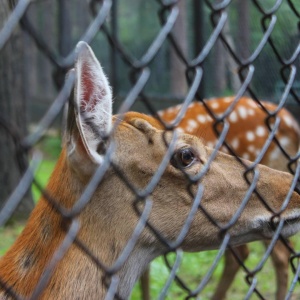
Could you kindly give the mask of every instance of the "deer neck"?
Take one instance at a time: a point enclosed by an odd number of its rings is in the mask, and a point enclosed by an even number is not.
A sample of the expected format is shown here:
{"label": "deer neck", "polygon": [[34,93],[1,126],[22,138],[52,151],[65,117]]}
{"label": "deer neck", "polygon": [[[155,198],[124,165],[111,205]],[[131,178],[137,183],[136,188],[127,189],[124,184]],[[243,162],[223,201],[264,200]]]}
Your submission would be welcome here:
{"label": "deer neck", "polygon": [[[15,243],[0,261],[0,278],[18,294],[25,296],[31,295],[54,254],[64,240],[69,224],[64,224],[62,217],[46,199],[42,198],[34,210],[24,230]],[[114,189],[110,186],[118,183],[110,182],[110,184],[105,183],[101,189],[102,200],[98,198],[79,215],[80,229],[77,236],[78,240],[102,263],[108,268],[112,266],[119,257],[131,236],[136,222],[132,222],[132,226],[117,224],[129,218],[123,211],[124,219],[117,218],[114,210],[121,207],[112,207],[108,200],[112,197],[119,197],[120,201],[124,202],[124,195],[121,196],[121,191],[113,195]],[[104,298],[110,283],[110,278],[105,278],[103,270],[85,253],[77,246],[72,244],[61,261],[57,265],[48,285],[42,295],[43,299],[53,299],[59,296],[65,299],[83,298],[94,299],[100,299]],[[64,153],[63,152],[49,182],[47,189],[52,198],[58,200],[60,204],[67,208],[71,208],[82,192],[82,187],[78,187],[78,183],[75,184],[70,176],[70,171],[67,165]],[[118,283],[118,293],[121,298],[128,298],[135,282],[151,260],[158,255],[146,247],[136,247],[117,273]],[[104,203],[104,209],[97,207],[97,202]],[[120,232],[120,228],[124,228],[125,232]]]}

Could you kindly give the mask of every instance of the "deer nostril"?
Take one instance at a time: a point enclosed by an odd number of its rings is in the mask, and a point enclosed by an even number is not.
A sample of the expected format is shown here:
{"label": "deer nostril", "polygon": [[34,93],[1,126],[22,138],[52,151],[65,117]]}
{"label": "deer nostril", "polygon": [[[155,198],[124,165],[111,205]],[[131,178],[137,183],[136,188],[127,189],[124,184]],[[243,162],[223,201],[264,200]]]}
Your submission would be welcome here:
{"label": "deer nostril", "polygon": [[297,181],[294,191],[298,193],[300,196],[300,181]]}

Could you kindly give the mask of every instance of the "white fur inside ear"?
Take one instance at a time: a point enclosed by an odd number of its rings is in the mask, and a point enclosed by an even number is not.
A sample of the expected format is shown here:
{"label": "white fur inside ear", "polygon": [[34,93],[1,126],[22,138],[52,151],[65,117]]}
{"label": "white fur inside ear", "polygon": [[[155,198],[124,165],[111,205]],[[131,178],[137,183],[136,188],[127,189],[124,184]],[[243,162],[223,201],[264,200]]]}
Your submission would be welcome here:
{"label": "white fur inside ear", "polygon": [[97,152],[97,147],[101,141],[101,137],[110,133],[112,121],[112,95],[110,86],[101,66],[90,47],[85,43],[81,42],[78,46],[78,59],[75,67],[77,76],[76,91],[76,101],[80,112],[78,120],[79,130],[82,138],[88,151],[97,162],[102,161],[102,157]]}

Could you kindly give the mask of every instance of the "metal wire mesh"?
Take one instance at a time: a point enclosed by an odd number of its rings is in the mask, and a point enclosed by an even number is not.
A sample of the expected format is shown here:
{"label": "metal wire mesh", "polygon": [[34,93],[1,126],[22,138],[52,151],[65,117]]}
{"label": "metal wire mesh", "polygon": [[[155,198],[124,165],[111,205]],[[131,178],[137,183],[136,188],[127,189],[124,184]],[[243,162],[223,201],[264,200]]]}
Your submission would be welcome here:
{"label": "metal wire mesh", "polygon": [[[214,120],[214,129],[219,137],[216,149],[203,169],[195,178],[189,178],[191,184],[186,188],[193,201],[187,220],[176,239],[168,240],[161,234],[160,229],[148,222],[152,204],[151,195],[171,159],[173,142],[169,143],[168,150],[152,179],[145,189],[141,190],[137,188],[134,182],[130,182],[120,166],[113,164],[110,158],[113,151],[113,144],[108,148],[105,155],[106,163],[100,166],[85,188],[84,192],[72,207],[68,209],[61,206],[34,178],[34,171],[42,160],[37,151],[32,155],[30,165],[25,158],[43,136],[67,102],[74,84],[74,74],[71,72],[61,87],[57,96],[39,123],[36,130],[24,138],[20,138],[19,129],[0,114],[0,125],[14,141],[17,154],[16,159],[19,167],[23,172],[22,178],[0,211],[0,226],[4,225],[10,217],[32,183],[39,187],[46,198],[60,215],[66,224],[66,236],[56,250],[35,286],[31,299],[37,299],[41,296],[53,273],[58,261],[62,258],[72,244],[76,244],[97,267],[104,271],[103,283],[107,289],[106,299],[120,298],[117,292],[118,282],[117,273],[128,259],[142,231],[147,226],[152,233],[166,248],[166,253],[175,253],[175,261],[165,257],[166,264],[170,270],[169,277],[160,294],[159,299],[167,297],[169,288],[173,281],[183,290],[186,299],[195,298],[202,295],[203,290],[218,265],[227,247],[231,249],[244,270],[249,287],[248,292],[242,298],[249,299],[255,294],[261,299],[266,299],[257,287],[257,277],[277,240],[281,239],[292,254],[290,261],[294,275],[286,298],[291,300],[299,275],[298,253],[280,234],[283,224],[281,219],[275,231],[271,242],[259,264],[252,270],[248,268],[231,247],[229,229],[233,226],[247,204],[249,198],[252,193],[258,194],[264,206],[269,206],[256,190],[257,176],[256,167],[264,156],[265,149],[258,154],[257,159],[248,167],[237,157],[245,169],[244,176],[249,185],[248,192],[241,201],[240,208],[229,223],[224,226],[219,225],[201,203],[203,191],[200,185],[195,196],[190,187],[207,173],[218,149],[225,144],[231,154],[236,155],[231,145],[226,142],[228,127],[227,118],[234,108],[233,104],[223,115],[217,115],[206,106],[208,112]],[[276,111],[270,111],[261,104],[266,116],[266,123],[270,129],[269,140],[265,142],[266,149],[271,141],[275,141],[289,161],[290,170],[295,176],[295,181],[299,176],[299,167],[295,167],[299,155],[292,157],[287,153],[276,136],[279,123],[278,113],[285,105],[288,98],[292,98],[293,104],[300,107],[300,100],[295,87],[295,77],[299,67],[300,44],[290,51],[289,56],[283,56],[278,50],[272,36],[276,20],[276,16],[283,2],[287,4],[290,11],[300,21],[299,9],[295,1],[276,1],[266,9],[261,1],[251,0],[261,18],[262,36],[261,41],[249,56],[243,58],[235,51],[223,32],[228,16],[227,10],[231,7],[231,1],[204,1],[205,13],[209,15],[213,30],[204,45],[194,57],[188,59],[178,44],[178,38],[172,31],[178,15],[178,1],[157,1],[159,9],[153,18],[158,18],[161,26],[156,36],[141,56],[136,57],[128,52],[122,42],[111,32],[108,22],[112,7],[112,0],[93,1],[89,3],[92,21],[80,39],[90,44],[101,31],[113,49],[130,70],[129,78],[132,85],[120,107],[118,113],[129,111],[136,101],[141,101],[147,107],[148,112],[156,116],[164,126],[167,132],[172,131],[184,116],[188,106],[194,99],[202,101],[202,95],[199,88],[205,71],[204,65],[216,42],[221,40],[237,67],[237,72],[241,82],[234,103],[238,102],[241,96],[247,93],[259,104],[260,103],[252,83],[253,76],[255,69],[253,65],[266,45],[270,46],[280,66],[279,72],[285,85]],[[92,195],[100,183],[110,166],[136,197],[132,205],[139,217],[136,227],[121,254],[110,266],[105,265],[77,236],[80,226],[77,218],[88,204]],[[151,72],[151,64],[164,44],[170,44],[185,66],[189,90],[182,102],[183,106],[172,124],[164,122],[156,113],[156,109],[145,91]],[[222,241],[220,248],[210,268],[202,279],[199,279],[195,288],[191,288],[185,279],[176,274],[182,258],[181,245],[198,210],[202,211],[219,230]],[[0,30],[0,53],[10,39],[15,28],[20,25],[30,36],[39,52],[41,52],[57,70],[57,74],[65,74],[67,70],[73,67],[75,56],[75,48],[66,56],[59,56],[32,24],[28,14],[29,6],[35,5],[35,1],[21,0],[12,5],[11,14]],[[0,279],[0,284],[13,299],[24,299],[15,292],[13,286],[9,286]],[[273,222],[277,216],[274,210]]]}

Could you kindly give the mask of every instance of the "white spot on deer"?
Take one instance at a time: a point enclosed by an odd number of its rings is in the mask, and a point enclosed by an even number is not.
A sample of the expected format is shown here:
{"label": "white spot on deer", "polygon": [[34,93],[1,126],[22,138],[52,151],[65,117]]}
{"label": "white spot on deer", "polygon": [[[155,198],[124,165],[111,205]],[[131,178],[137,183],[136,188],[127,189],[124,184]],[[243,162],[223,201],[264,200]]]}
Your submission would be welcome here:
{"label": "white spot on deer", "polygon": [[283,117],[283,121],[285,122],[288,127],[292,127],[294,122],[293,123],[293,119],[288,115],[284,115]]}
{"label": "white spot on deer", "polygon": [[246,107],[242,106],[239,106],[237,109],[239,114],[242,119],[245,119],[247,116],[247,111]]}
{"label": "white spot on deer", "polygon": [[266,131],[265,127],[261,126],[257,126],[256,131],[256,135],[260,137],[264,136],[266,135]]}
{"label": "white spot on deer", "polygon": [[246,137],[248,141],[254,141],[255,137],[255,134],[251,131],[247,131],[246,133]]}
{"label": "white spot on deer", "polygon": [[297,122],[293,122],[293,128],[298,134],[299,136],[300,134],[300,128]]}
{"label": "white spot on deer", "polygon": [[208,142],[206,143],[207,147],[212,148],[214,148],[215,145],[214,142]]}
{"label": "white spot on deer", "polygon": [[291,144],[291,140],[287,137],[283,137],[279,139],[279,141],[282,147],[283,146],[284,147],[285,146],[289,146],[287,145]]}
{"label": "white spot on deer", "polygon": [[277,160],[279,159],[281,154],[281,150],[277,147],[270,153],[269,159],[272,160]]}
{"label": "white spot on deer", "polygon": [[250,155],[249,154],[245,152],[245,153],[242,154],[242,158],[249,160],[250,159]]}
{"label": "white spot on deer", "polygon": [[247,148],[248,152],[255,153],[256,149],[254,145],[249,145]]}
{"label": "white spot on deer", "polygon": [[219,103],[216,101],[212,101],[210,106],[211,106],[212,109],[216,109],[219,108]]}
{"label": "white spot on deer", "polygon": [[187,122],[189,127],[194,129],[195,128],[199,127],[198,126],[197,122],[193,120],[188,120],[188,122]]}
{"label": "white spot on deer", "polygon": [[233,148],[236,149],[239,147],[239,142],[238,138],[234,138],[236,139],[233,139],[230,143]]}
{"label": "white spot on deer", "polygon": [[207,115],[207,122],[212,122],[213,120],[211,116],[209,115]]}
{"label": "white spot on deer", "polygon": [[201,114],[197,116],[197,120],[201,123],[204,123],[202,124],[206,123],[206,116],[205,115],[201,115]]}
{"label": "white spot on deer", "polygon": [[258,107],[258,106],[252,99],[248,98],[247,104],[251,107],[255,109],[259,108]]}
{"label": "white spot on deer", "polygon": [[230,97],[227,97],[223,98],[223,100],[224,102],[228,103],[232,102],[232,99],[234,98]]}
{"label": "white spot on deer", "polygon": [[184,129],[182,128],[176,128],[177,133],[184,133]]}
{"label": "white spot on deer", "polygon": [[247,109],[248,115],[253,116],[255,115],[255,110],[251,108],[249,108]]}
{"label": "white spot on deer", "polygon": [[166,113],[171,113],[169,114],[175,113],[178,109],[175,108],[177,107],[168,107],[170,108],[166,109]]}
{"label": "white spot on deer", "polygon": [[233,123],[237,122],[238,118],[238,116],[236,112],[237,111],[232,111],[230,115],[229,116],[229,120]]}

